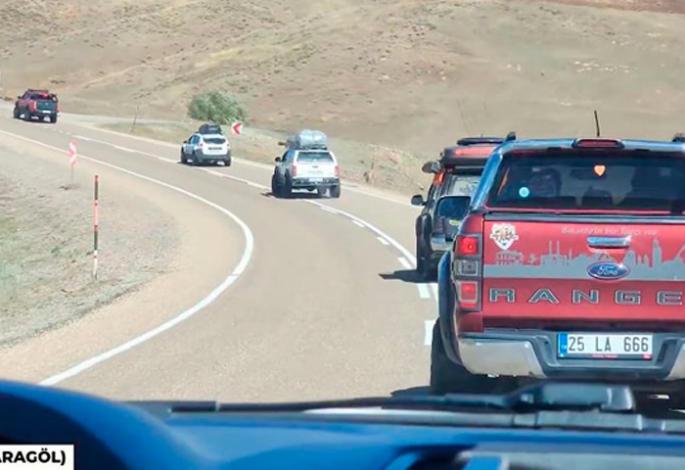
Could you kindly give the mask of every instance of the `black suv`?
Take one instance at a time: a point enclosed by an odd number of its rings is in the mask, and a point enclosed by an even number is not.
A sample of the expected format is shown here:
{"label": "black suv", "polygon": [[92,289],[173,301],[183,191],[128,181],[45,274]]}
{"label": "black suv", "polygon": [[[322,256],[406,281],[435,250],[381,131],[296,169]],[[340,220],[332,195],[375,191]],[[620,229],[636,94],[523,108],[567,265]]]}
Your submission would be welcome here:
{"label": "black suv", "polygon": [[[435,279],[438,261],[451,244],[451,235],[445,232],[445,219],[453,224],[464,215],[470,202],[470,196],[479,183],[482,172],[489,156],[495,148],[506,141],[516,140],[516,133],[510,132],[506,138],[490,137],[469,137],[458,140],[456,146],[447,147],[441,152],[439,160],[428,162],[422,166],[422,171],[434,175],[425,201],[421,195],[412,196],[411,204],[424,207],[415,221],[417,272],[422,279],[427,281]],[[462,196],[461,201],[457,201],[452,198],[449,204],[450,211],[463,206],[463,214],[435,214],[439,206],[438,201],[445,196]]]}

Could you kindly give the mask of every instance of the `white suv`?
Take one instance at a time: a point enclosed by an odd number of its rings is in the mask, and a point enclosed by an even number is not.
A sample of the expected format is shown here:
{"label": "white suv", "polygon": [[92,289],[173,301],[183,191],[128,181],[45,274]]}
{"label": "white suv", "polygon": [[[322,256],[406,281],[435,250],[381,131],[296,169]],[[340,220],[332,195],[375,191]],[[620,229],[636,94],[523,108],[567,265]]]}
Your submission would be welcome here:
{"label": "white suv", "polygon": [[316,189],[320,197],[328,193],[331,198],[339,198],[341,193],[339,166],[334,154],[330,151],[325,149],[289,149],[282,156],[275,159],[276,165],[272,179],[272,194],[276,197],[291,197],[293,190],[301,189],[311,191]]}
{"label": "white suv", "polygon": [[225,166],[231,166],[231,148],[230,143],[223,134],[208,134],[194,133],[188,140],[184,141],[181,150],[181,162],[184,164],[190,163],[195,164],[222,164]]}

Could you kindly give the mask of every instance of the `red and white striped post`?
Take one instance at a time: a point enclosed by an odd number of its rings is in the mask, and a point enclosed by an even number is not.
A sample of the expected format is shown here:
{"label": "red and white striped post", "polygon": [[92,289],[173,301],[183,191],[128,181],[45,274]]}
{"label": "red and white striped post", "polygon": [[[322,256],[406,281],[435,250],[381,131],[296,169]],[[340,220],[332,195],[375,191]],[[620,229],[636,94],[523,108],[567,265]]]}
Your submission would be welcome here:
{"label": "red and white striped post", "polygon": [[93,251],[93,278],[97,280],[98,258],[98,227],[99,223],[98,219],[99,201],[99,175],[96,174],[94,178],[94,198],[93,207],[94,211],[93,238],[94,242]]}
{"label": "red and white striped post", "polygon": [[76,163],[77,155],[77,151],[75,143],[73,141],[69,143],[68,153],[69,155],[69,161],[71,172],[71,186],[75,185],[74,184],[74,166]]}

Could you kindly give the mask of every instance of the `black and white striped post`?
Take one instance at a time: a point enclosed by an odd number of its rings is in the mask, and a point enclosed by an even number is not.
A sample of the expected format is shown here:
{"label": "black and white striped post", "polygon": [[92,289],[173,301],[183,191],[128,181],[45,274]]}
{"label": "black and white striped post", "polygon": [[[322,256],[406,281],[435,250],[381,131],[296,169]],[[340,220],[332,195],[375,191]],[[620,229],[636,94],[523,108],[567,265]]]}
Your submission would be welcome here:
{"label": "black and white striped post", "polygon": [[99,175],[96,174],[94,178],[94,199],[93,206],[94,210],[93,239],[94,243],[93,250],[93,279],[97,279],[98,261],[98,227],[99,223],[98,219],[99,201]]}

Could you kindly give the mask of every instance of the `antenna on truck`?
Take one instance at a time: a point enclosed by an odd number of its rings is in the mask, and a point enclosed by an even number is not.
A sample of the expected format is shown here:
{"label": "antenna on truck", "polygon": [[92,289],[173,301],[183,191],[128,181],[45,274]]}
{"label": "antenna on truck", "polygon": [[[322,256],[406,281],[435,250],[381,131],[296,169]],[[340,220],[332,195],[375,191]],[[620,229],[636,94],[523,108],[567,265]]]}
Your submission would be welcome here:
{"label": "antenna on truck", "polygon": [[601,132],[600,125],[599,121],[598,114],[597,110],[595,110],[594,113],[596,128],[596,137],[601,137]]}

